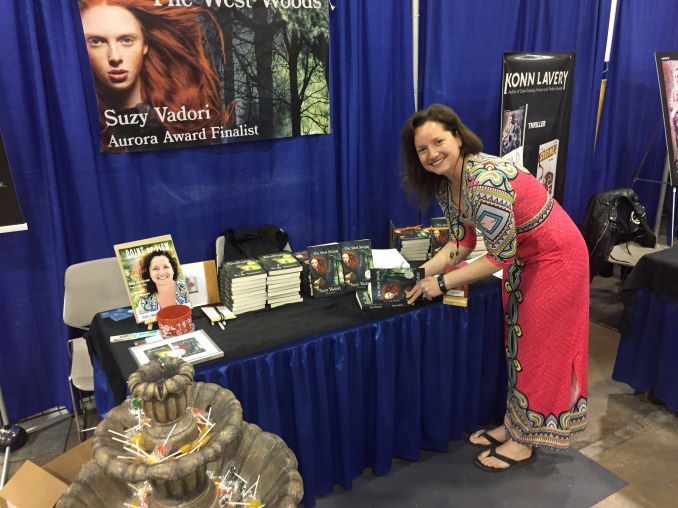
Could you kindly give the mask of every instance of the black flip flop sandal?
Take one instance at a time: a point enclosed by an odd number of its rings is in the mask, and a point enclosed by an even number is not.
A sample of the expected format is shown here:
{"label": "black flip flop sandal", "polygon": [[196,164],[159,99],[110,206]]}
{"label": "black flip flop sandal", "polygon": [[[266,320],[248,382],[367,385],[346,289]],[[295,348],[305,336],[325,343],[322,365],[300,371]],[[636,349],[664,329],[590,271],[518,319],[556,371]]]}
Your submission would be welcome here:
{"label": "black flip flop sandal", "polygon": [[486,448],[499,446],[504,443],[491,436],[487,431],[484,431],[476,437],[479,438],[484,438],[490,443],[488,444],[475,443],[470,440],[473,433],[466,435],[466,442],[474,446]]}
{"label": "black flip flop sandal", "polygon": [[502,472],[510,470],[533,461],[537,452],[533,449],[530,457],[518,461],[505,456],[497,452],[495,448],[491,448],[488,456],[495,457],[509,465],[506,467],[491,467],[484,464],[476,457],[474,460],[475,465],[484,471],[493,472]]}

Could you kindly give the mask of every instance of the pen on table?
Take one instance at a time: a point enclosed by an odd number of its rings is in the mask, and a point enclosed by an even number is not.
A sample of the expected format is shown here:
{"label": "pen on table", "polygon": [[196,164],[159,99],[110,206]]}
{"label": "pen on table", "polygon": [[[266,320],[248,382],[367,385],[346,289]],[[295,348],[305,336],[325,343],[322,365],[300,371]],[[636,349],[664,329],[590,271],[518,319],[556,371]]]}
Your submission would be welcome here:
{"label": "pen on table", "polygon": [[217,306],[214,307],[219,316],[220,316],[220,320],[218,322],[219,327],[223,330],[221,331],[225,331],[225,327],[223,322],[222,321],[225,317],[224,315]]}

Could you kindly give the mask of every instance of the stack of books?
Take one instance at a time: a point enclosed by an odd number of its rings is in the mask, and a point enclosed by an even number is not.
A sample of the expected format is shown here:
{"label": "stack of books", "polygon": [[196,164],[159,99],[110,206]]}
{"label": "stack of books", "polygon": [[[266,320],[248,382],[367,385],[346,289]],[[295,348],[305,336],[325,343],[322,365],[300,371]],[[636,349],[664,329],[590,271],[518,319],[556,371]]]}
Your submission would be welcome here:
{"label": "stack of books", "polygon": [[221,264],[218,276],[221,302],[236,315],[243,313],[261,309],[265,307],[267,298],[266,289],[267,273],[258,260],[254,259],[243,259],[245,260],[227,261]]}
{"label": "stack of books", "polygon": [[272,308],[284,305],[303,301],[300,292],[300,283],[301,285],[300,273],[302,270],[302,265],[292,253],[288,252],[281,252],[260,256],[258,258],[262,266],[267,271],[266,286],[266,302]]}
{"label": "stack of books", "polygon": [[361,309],[383,308],[400,307],[408,305],[406,293],[418,282],[424,278],[424,268],[392,268],[390,269],[372,269],[371,280],[366,290],[360,290],[356,291],[356,298]]}
{"label": "stack of books", "polygon": [[399,228],[394,228],[392,240],[394,247],[401,253],[403,257],[409,261],[426,261],[430,246],[430,235],[428,231],[424,230],[419,226],[413,227]]}

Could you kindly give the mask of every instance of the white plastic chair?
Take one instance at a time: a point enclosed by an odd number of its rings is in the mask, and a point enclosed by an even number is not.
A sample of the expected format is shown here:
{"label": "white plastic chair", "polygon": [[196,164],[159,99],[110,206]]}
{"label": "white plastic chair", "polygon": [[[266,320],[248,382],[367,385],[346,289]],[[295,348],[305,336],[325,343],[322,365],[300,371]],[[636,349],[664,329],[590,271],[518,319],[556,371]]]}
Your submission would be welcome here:
{"label": "white plastic chair", "polygon": [[64,323],[75,328],[86,330],[97,313],[108,310],[129,306],[130,303],[122,273],[116,257],[97,259],[71,265],[66,269],[64,282],[65,290],[64,295],[63,318]]}
{"label": "white plastic chair", "polygon": [[[100,312],[130,305],[123,277],[116,258],[112,257],[78,263],[68,267],[65,272],[63,318],[64,323],[72,327],[87,330],[94,316]],[[93,369],[86,342],[82,336],[68,341],[68,348],[71,366],[68,378],[74,413],[73,416],[75,420],[79,440],[82,441],[82,435],[86,427],[86,411],[83,401],[82,392],[93,392],[94,386]],[[83,418],[82,425],[79,416],[82,412]]]}
{"label": "white plastic chair", "polygon": [[[69,386],[74,412],[73,416],[75,421],[78,438],[82,443],[82,436],[86,428],[87,414],[85,406],[83,402],[83,396],[82,392],[94,392],[94,381],[93,368],[88,351],[86,341],[82,336],[68,341],[70,360],[71,358],[71,368],[68,378],[69,382]],[[83,414],[83,421],[81,425],[79,414]],[[76,399],[76,390],[77,392],[77,402]]]}

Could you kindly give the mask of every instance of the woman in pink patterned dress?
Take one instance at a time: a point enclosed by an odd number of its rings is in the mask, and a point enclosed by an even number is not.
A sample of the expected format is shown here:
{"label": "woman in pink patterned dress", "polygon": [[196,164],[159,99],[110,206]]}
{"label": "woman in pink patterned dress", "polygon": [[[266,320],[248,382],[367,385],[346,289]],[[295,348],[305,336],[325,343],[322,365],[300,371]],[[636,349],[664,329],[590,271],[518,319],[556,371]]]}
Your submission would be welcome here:
{"label": "woman in pink patterned dress", "polygon": [[[402,184],[425,207],[436,197],[448,220],[452,240],[424,265],[426,277],[407,294],[410,303],[421,297],[429,299],[441,295],[444,289],[456,287],[488,276],[499,269],[503,269],[503,303],[506,329],[505,348],[508,370],[507,408],[503,424],[493,430],[472,433],[467,440],[472,444],[487,448],[475,458],[476,465],[489,471],[502,471],[534,459],[534,447],[567,449],[572,433],[584,430],[586,423],[589,276],[586,245],[574,223],[538,180],[525,169],[503,159],[483,153],[481,140],[465,126],[453,110],[443,105],[434,105],[413,115],[405,124],[402,134],[402,154],[406,166]],[[455,266],[472,252],[476,242],[475,227],[481,231],[488,251],[486,255],[472,263],[444,273],[451,266]]]}

